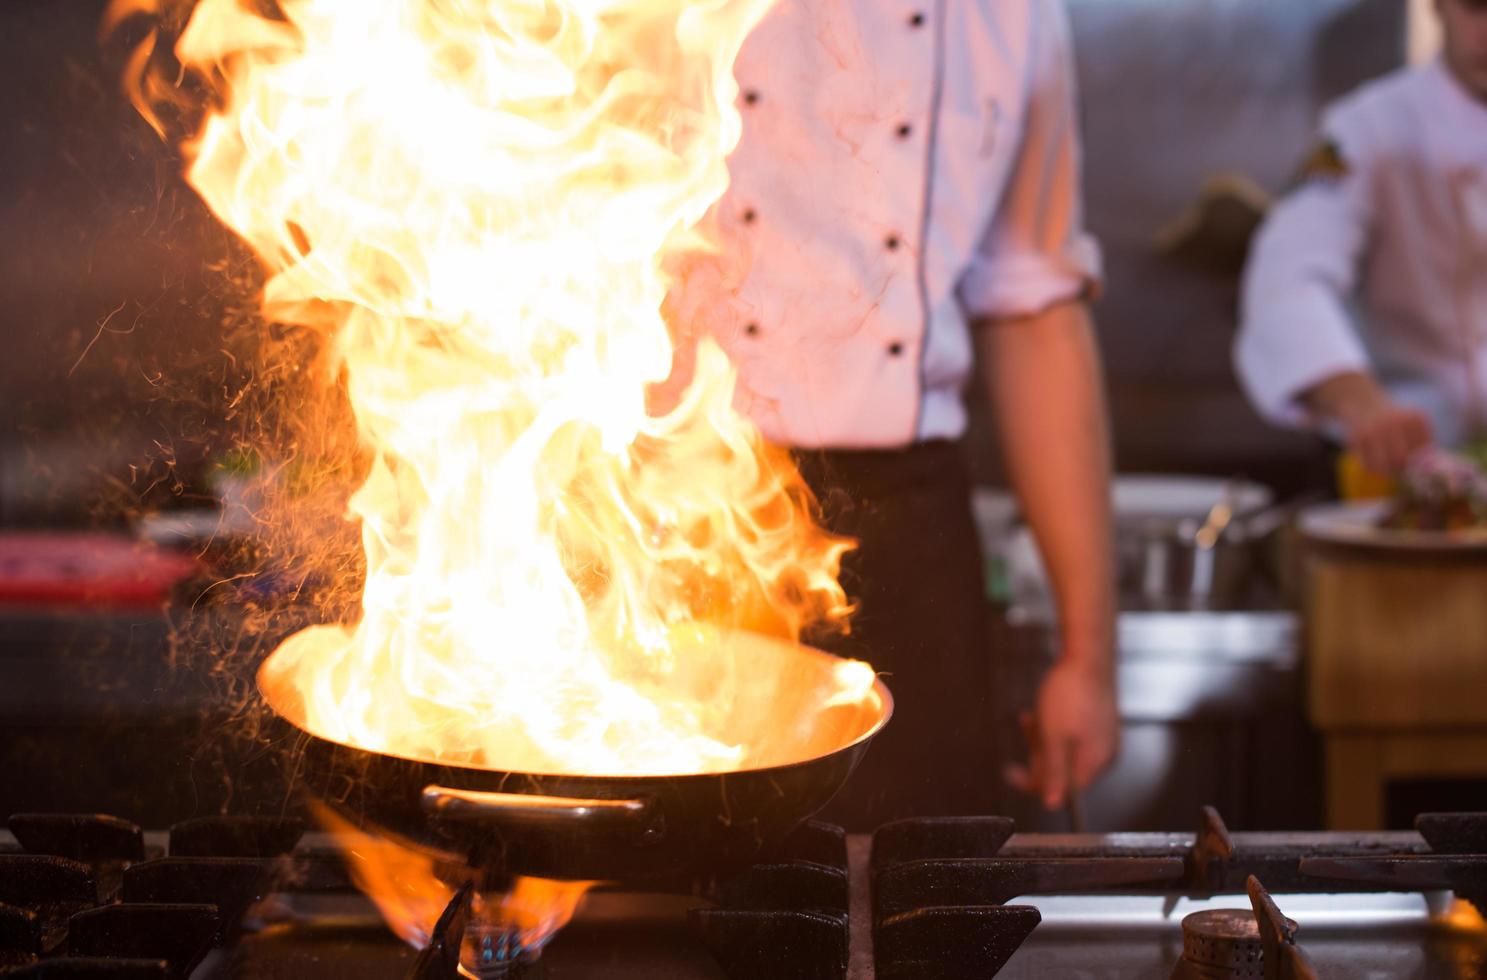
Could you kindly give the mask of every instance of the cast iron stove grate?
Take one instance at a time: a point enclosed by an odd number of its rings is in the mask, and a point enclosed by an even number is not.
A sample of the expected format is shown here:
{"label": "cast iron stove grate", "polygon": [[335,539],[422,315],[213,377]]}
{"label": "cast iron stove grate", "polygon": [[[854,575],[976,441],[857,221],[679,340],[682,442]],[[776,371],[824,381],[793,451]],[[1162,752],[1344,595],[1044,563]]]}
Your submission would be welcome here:
{"label": "cast iron stove grate", "polygon": [[[998,817],[914,819],[886,825],[874,834],[871,861],[874,956],[877,980],[943,980],[995,976],[1042,921],[1038,908],[1005,904],[1015,897],[1062,894],[1136,894],[1209,898],[1217,894],[1248,893],[1253,909],[1214,917],[1203,914],[1184,922],[1185,947],[1193,950],[1172,977],[1264,976],[1269,980],[1303,980],[1317,975],[1296,940],[1296,926],[1281,914],[1270,894],[1451,890],[1487,914],[1487,813],[1421,815],[1416,825],[1426,847],[1401,849],[1396,835],[1231,834],[1215,809],[1204,807],[1196,835],[1183,839],[1134,835],[1128,844],[1118,834],[1094,844],[1084,836],[1017,839],[1012,821]],[[1232,971],[1220,968],[1232,958]]]}
{"label": "cast iron stove grate", "polygon": [[110,815],[16,814],[6,824],[18,846],[0,853],[0,968],[7,980],[178,980],[188,976],[214,945],[229,940],[249,905],[266,894],[285,867],[284,860],[305,830],[301,821],[236,817],[202,818],[172,827],[164,847],[148,847],[140,827]]}
{"label": "cast iron stove grate", "polygon": [[[17,845],[0,851],[0,976],[11,980],[183,980],[215,948],[234,943],[247,909],[275,890],[334,893],[352,890],[336,857],[313,849],[295,850],[306,828],[301,821],[228,816],[197,819],[173,826],[164,844],[150,845],[138,826],[108,815],[23,814],[7,821]],[[839,980],[847,976],[849,891],[846,835],[839,827],[808,821],[766,862],[734,875],[704,882],[666,882],[663,887],[696,894],[711,903],[688,914],[687,929],[726,975],[737,980]],[[472,894],[468,886],[456,894],[408,975],[411,980],[456,978]],[[537,980],[546,974],[541,958],[511,963],[503,975],[513,980]]]}
{"label": "cast iron stove grate", "polygon": [[[704,882],[669,882],[662,886],[707,898],[712,904],[687,912],[688,929],[730,980],[843,980],[847,977],[849,948],[849,871],[846,834],[840,827],[809,820],[764,861],[740,873]],[[470,916],[471,890],[467,887],[455,895],[434,929],[431,943],[420,955],[408,980],[456,980]],[[546,960],[539,956],[486,965],[484,975],[508,980],[538,980],[547,976]]]}
{"label": "cast iron stove grate", "polygon": [[[676,933],[730,980],[831,980],[870,975],[859,969],[863,955],[881,980],[994,977],[1040,926],[1039,909],[1010,903],[1020,896],[1102,894],[1200,898],[1248,892],[1250,908],[1192,915],[1183,922],[1185,960],[1173,977],[1265,976],[1268,980],[1315,976],[1293,925],[1281,912],[1290,894],[1450,889],[1481,907],[1487,896],[1487,814],[1436,814],[1419,817],[1417,834],[1231,834],[1216,811],[1204,810],[1196,835],[1016,835],[1011,821],[996,817],[916,820],[887,825],[869,843],[825,824],[808,823],[770,860],[737,875],[708,882],[670,882],[683,905],[709,905],[678,917]],[[8,821],[15,845],[0,845],[0,974],[7,979],[173,980],[186,977],[210,953],[197,975],[259,939],[264,910],[286,896],[349,896],[354,890],[329,845],[298,841],[305,828],[298,821],[224,817],[179,824],[167,835],[151,834],[113,817],[31,814]],[[427,950],[398,959],[392,975],[431,980],[456,976],[470,896],[466,890],[449,905]],[[545,959],[510,964],[510,980],[545,978]],[[557,937],[581,941],[581,927]]]}

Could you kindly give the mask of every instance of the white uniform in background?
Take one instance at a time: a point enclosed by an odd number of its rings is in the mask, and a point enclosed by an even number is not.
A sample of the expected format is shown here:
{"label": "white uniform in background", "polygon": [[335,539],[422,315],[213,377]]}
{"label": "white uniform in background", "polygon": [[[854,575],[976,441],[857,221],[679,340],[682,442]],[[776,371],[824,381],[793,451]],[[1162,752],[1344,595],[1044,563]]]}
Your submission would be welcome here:
{"label": "white uniform in background", "polygon": [[1242,321],[1235,352],[1239,377],[1256,407],[1270,419],[1299,426],[1311,421],[1297,396],[1328,377],[1348,371],[1371,371],[1400,403],[1425,411],[1434,423],[1437,440],[1450,446],[1487,424],[1482,393],[1487,387],[1487,106],[1470,96],[1440,61],[1421,67],[1399,71],[1369,84],[1330,107],[1323,120],[1323,145],[1309,166],[1303,183],[1274,209],[1254,244],[1245,277]]}

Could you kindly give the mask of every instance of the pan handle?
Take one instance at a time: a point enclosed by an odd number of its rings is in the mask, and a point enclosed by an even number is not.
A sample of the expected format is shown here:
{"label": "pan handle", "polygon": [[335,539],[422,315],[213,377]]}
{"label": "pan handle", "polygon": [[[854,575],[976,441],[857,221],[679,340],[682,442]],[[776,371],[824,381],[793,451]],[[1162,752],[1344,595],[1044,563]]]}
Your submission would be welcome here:
{"label": "pan handle", "polygon": [[652,799],[585,799],[459,789],[430,784],[424,787],[421,794],[422,808],[430,814],[452,820],[482,820],[508,825],[531,827],[573,826],[620,831],[632,830],[648,837],[660,832],[659,813]]}

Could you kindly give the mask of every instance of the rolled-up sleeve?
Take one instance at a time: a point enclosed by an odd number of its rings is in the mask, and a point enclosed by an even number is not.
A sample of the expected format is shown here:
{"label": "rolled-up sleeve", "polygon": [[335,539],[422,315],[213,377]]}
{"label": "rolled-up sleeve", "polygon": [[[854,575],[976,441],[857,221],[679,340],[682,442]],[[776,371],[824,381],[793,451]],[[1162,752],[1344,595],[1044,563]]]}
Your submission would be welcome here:
{"label": "rolled-up sleeve", "polygon": [[1243,281],[1241,321],[1234,348],[1235,367],[1242,386],[1256,409],[1273,422],[1301,427],[1313,421],[1299,400],[1305,391],[1334,376],[1370,368],[1367,354],[1347,306],[1357,284],[1359,263],[1370,234],[1372,211],[1366,142],[1345,119],[1331,118],[1324,127],[1325,139],[1336,145],[1349,170],[1343,175],[1310,179],[1280,202],[1267,218],[1251,250]]}
{"label": "rolled-up sleeve", "polygon": [[993,319],[1026,316],[1094,292],[1099,286],[1102,259],[1096,241],[1084,230],[1081,150],[1078,127],[1077,98],[1070,27],[1061,0],[1041,0],[1033,5],[1037,16],[1032,28],[1033,52],[1030,61],[1030,86],[1019,145],[1002,199],[958,288],[962,305],[971,319]]}

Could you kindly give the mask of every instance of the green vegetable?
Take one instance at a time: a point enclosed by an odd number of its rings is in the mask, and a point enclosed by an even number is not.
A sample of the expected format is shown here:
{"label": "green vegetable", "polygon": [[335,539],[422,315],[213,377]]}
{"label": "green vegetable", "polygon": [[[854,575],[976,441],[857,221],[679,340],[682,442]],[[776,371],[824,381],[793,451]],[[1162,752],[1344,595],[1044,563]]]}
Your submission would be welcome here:
{"label": "green vegetable", "polygon": [[1487,471],[1487,436],[1479,436],[1466,444],[1460,449],[1460,453],[1481,468]]}

